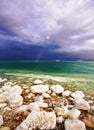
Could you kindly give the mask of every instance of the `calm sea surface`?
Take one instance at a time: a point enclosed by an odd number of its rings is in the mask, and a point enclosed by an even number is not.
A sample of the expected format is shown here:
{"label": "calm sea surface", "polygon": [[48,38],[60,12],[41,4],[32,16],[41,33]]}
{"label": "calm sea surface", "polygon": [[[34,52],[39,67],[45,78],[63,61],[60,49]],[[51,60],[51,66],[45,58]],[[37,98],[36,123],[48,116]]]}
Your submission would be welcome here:
{"label": "calm sea surface", "polygon": [[60,62],[52,61],[0,61],[0,72],[32,72],[36,73],[34,72],[41,73],[56,74],[58,75],[59,73],[60,75],[65,74],[94,74],[94,62],[78,62],[58,61]]}

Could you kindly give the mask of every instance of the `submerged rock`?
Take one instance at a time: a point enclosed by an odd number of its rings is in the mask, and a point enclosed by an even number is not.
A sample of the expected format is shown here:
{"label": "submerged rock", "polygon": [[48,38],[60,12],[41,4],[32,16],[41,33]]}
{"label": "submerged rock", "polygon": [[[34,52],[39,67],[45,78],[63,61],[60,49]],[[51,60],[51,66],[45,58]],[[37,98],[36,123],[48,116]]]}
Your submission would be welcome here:
{"label": "submerged rock", "polygon": [[77,119],[66,119],[64,125],[65,126],[65,130],[86,130],[84,122],[81,121]]}
{"label": "submerged rock", "polygon": [[45,85],[35,85],[31,86],[31,89],[32,93],[40,93],[38,94],[43,93],[44,93],[48,91],[49,90],[49,86],[47,84]]}
{"label": "submerged rock", "polygon": [[18,130],[27,130],[31,129],[29,130],[36,129],[45,130],[54,129],[56,125],[56,116],[54,112],[43,112],[45,111],[41,112],[34,111],[32,112],[31,112],[27,118],[15,129]]}
{"label": "submerged rock", "polygon": [[39,85],[39,84],[43,84],[43,81],[39,79],[38,79],[34,81],[34,84]]}
{"label": "submerged rock", "polygon": [[88,102],[83,99],[74,99],[74,105],[77,109],[86,110],[90,110],[90,106]]}
{"label": "submerged rock", "polygon": [[50,88],[52,91],[58,94],[62,93],[64,90],[64,89],[61,85],[57,84],[58,85],[52,85]]}

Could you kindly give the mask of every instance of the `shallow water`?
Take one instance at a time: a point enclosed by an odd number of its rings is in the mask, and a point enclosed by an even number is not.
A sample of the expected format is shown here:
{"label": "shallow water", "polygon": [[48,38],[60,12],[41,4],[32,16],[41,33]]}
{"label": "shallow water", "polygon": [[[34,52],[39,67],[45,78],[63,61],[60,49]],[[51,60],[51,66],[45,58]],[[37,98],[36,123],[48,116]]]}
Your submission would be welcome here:
{"label": "shallow water", "polygon": [[68,88],[84,90],[86,92],[93,95],[94,91],[94,62],[79,62],[61,61],[58,62],[54,61],[0,61],[0,77],[14,78],[20,78],[22,77],[24,79],[34,78],[38,78],[50,80],[55,80],[59,82],[65,82],[63,83],[71,82],[69,83],[74,85],[69,85],[68,83]]}

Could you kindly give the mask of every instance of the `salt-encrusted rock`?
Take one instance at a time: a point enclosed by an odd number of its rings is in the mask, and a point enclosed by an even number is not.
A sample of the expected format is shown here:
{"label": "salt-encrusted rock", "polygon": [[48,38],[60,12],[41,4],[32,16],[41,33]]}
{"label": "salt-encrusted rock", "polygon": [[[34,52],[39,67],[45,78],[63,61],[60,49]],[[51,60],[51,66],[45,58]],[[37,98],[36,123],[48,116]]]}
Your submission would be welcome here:
{"label": "salt-encrusted rock", "polygon": [[37,103],[39,107],[44,108],[48,108],[48,104],[46,103],[42,103],[44,102],[42,102],[38,101],[34,103]]}
{"label": "salt-encrusted rock", "polygon": [[19,108],[17,108],[16,112],[19,113],[17,112],[22,112],[28,110],[28,105],[24,105],[20,106]]}
{"label": "salt-encrusted rock", "polygon": [[52,94],[50,93],[53,91],[49,90],[47,92],[48,94]]}
{"label": "salt-encrusted rock", "polygon": [[34,99],[35,103],[37,101],[43,102],[43,96],[36,96]]}
{"label": "salt-encrusted rock", "polygon": [[12,87],[10,91],[12,91],[12,92],[20,95],[22,92],[22,90],[20,86],[16,85]]}
{"label": "salt-encrusted rock", "polygon": [[34,111],[32,112],[31,112],[27,118],[15,129],[18,130],[29,130],[36,129],[45,130],[54,129],[56,125],[56,116],[54,112],[43,112],[45,111],[41,112]]}
{"label": "salt-encrusted rock", "polygon": [[10,86],[3,86],[2,88],[3,92],[8,93],[12,93],[21,94],[22,92],[22,90],[20,86],[16,85],[12,87]]}
{"label": "salt-encrusted rock", "polygon": [[64,90],[64,89],[61,85],[57,84],[58,85],[52,85],[50,88],[52,91],[58,94],[62,93]]}
{"label": "salt-encrusted rock", "polygon": [[21,97],[20,95],[15,93],[12,93],[6,97],[7,99],[8,104],[9,102],[10,107],[17,107],[22,105],[23,101],[22,95]]}
{"label": "salt-encrusted rock", "polygon": [[6,98],[4,94],[0,94],[0,103],[6,102]]}
{"label": "salt-encrusted rock", "polygon": [[7,81],[9,82],[4,83],[4,86],[11,86],[13,83],[11,81]]}
{"label": "salt-encrusted rock", "polygon": [[39,85],[39,84],[43,84],[43,81],[38,79],[34,81],[34,84]]}
{"label": "salt-encrusted rock", "polygon": [[71,118],[75,118],[76,119],[80,116],[81,112],[75,108],[71,108],[73,109],[69,110],[69,114],[68,117]]}
{"label": "salt-encrusted rock", "polygon": [[70,96],[71,92],[72,91],[67,90],[63,92],[62,95],[63,96],[67,97]]}
{"label": "salt-encrusted rock", "polygon": [[56,97],[58,95],[54,92],[52,92],[51,95],[52,97]]}
{"label": "salt-encrusted rock", "polygon": [[2,87],[3,92],[10,92],[11,90],[11,86],[7,85],[6,85]]}
{"label": "salt-encrusted rock", "polygon": [[7,111],[11,111],[13,110],[9,107],[5,107],[3,110],[3,114],[4,113]]}
{"label": "salt-encrusted rock", "polygon": [[60,107],[55,107],[55,109],[54,109],[57,116],[63,116],[64,114],[64,109]]}
{"label": "salt-encrusted rock", "polygon": [[43,93],[44,93],[48,91],[49,90],[49,86],[47,84],[45,85],[35,85],[31,86],[31,89],[32,93],[40,93],[38,94]]}
{"label": "salt-encrusted rock", "polygon": [[63,122],[64,122],[64,120],[63,116],[59,116],[56,118],[56,122],[60,124]]}
{"label": "salt-encrusted rock", "polygon": [[65,130],[86,130],[84,122],[81,121],[77,119],[66,119],[64,125],[65,126]]}
{"label": "salt-encrusted rock", "polygon": [[8,105],[6,104],[8,103],[0,103],[0,108],[2,108]]}
{"label": "salt-encrusted rock", "polygon": [[70,95],[74,98],[83,98],[85,95],[82,93],[84,92],[78,91],[75,92]]}
{"label": "salt-encrusted rock", "polygon": [[0,114],[0,126],[3,125],[3,121],[4,123],[3,118]]}
{"label": "salt-encrusted rock", "polygon": [[90,106],[88,102],[83,99],[79,98],[80,99],[76,98],[78,99],[74,99],[74,105],[77,109],[86,110],[90,110]]}
{"label": "salt-encrusted rock", "polygon": [[38,103],[34,102],[30,103],[28,106],[28,110],[33,111],[40,111],[40,109]]}
{"label": "salt-encrusted rock", "polygon": [[41,95],[45,98],[51,98],[51,97],[48,93],[44,93]]}

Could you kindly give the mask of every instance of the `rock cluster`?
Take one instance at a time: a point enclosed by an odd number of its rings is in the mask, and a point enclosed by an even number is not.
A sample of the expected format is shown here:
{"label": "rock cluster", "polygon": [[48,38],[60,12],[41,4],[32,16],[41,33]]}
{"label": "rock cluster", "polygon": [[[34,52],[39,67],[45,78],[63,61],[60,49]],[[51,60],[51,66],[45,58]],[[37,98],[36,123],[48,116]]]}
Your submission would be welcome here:
{"label": "rock cluster", "polygon": [[29,87],[24,84],[20,85],[15,85],[11,82],[8,82],[4,83],[4,85],[0,87],[0,126],[1,126],[0,130],[34,130],[38,129],[43,130],[53,130],[51,129],[58,130],[88,130],[88,128],[92,129],[93,130],[94,128],[94,102],[91,100],[86,100],[85,96],[82,91],[77,91],[73,92],[68,90],[64,90],[64,87],[59,84],[54,84],[52,85],[42,81],[38,79],[33,81]]}

